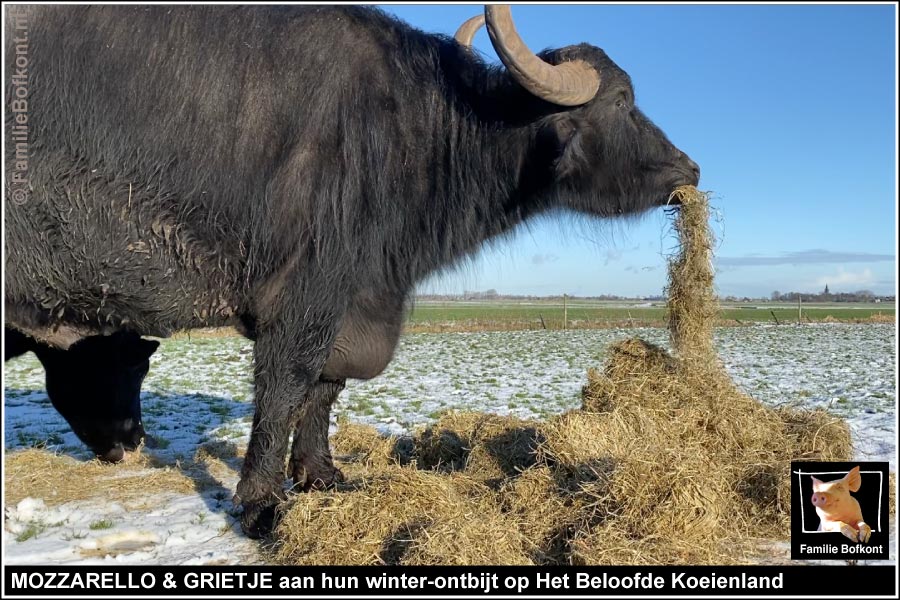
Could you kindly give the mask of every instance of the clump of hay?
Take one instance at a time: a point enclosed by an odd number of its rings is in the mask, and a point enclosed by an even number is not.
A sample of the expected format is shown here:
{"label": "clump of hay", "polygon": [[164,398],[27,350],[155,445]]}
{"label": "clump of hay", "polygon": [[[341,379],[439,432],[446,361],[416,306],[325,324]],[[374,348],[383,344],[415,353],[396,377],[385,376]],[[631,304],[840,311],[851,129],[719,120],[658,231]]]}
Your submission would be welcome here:
{"label": "clump of hay", "polygon": [[522,420],[515,417],[481,413],[452,411],[443,415],[435,424],[418,432],[414,440],[414,456],[420,468],[448,471],[464,470],[482,480],[498,482],[527,468],[535,463],[535,452],[542,437],[538,422]]}
{"label": "clump of hay", "polygon": [[862,322],[879,323],[895,323],[895,315],[891,313],[874,313]]}
{"label": "clump of hay", "polygon": [[239,449],[234,442],[225,440],[211,440],[200,445],[195,453],[195,461],[214,460],[229,460],[238,457]]}
{"label": "clump of hay", "polygon": [[409,437],[383,436],[373,427],[341,420],[337,431],[331,438],[333,452],[341,461],[353,463],[370,468],[384,468],[408,463],[412,452],[412,441]]}
{"label": "clump of hay", "polygon": [[122,503],[143,502],[149,495],[170,493],[191,494],[215,484],[210,477],[204,473],[186,468],[159,465],[150,457],[140,452],[127,453],[124,463],[108,464],[97,460],[81,461],[68,456],[56,454],[47,450],[34,448],[6,453],[4,464],[5,498],[6,504],[15,504],[27,497],[41,498],[48,507],[70,502],[95,498],[113,499]]}
{"label": "clump of hay", "polygon": [[727,375],[716,354],[712,336],[717,309],[714,291],[707,198],[692,187],[676,190],[680,206],[675,228],[680,238],[680,253],[669,262],[669,322],[674,352],[636,338],[613,344],[602,369],[591,369],[582,392],[583,407],[541,422],[477,413],[449,413],[407,441],[405,463],[396,458],[396,440],[378,436],[376,431],[345,423],[333,439],[337,454],[346,453],[365,466],[337,490],[298,495],[285,507],[276,534],[277,560],[290,563],[383,564],[722,564],[751,562],[761,540],[783,537],[789,529],[790,460],[848,460],[852,453],[847,424],[823,411],[767,407],[741,392]]}
{"label": "clump of hay", "polygon": [[487,487],[470,477],[459,473],[443,474],[399,466],[390,472],[374,476],[356,489],[339,493],[319,492],[297,495],[279,523],[275,553],[278,561],[296,564],[372,565],[385,564],[458,564],[531,564],[525,549],[526,541],[513,522],[503,515]]}
{"label": "clump of hay", "polygon": [[718,304],[713,285],[712,249],[714,240],[708,224],[709,214],[707,196],[690,186],[682,186],[671,195],[679,201],[680,207],[674,226],[680,242],[680,251],[669,261],[668,276],[667,302],[670,335],[683,361],[713,362],[717,360],[712,337],[714,323],[718,312]]}
{"label": "clump of hay", "polygon": [[192,461],[179,462],[179,466],[186,472],[205,483],[203,487],[217,486],[222,488],[236,485],[242,462],[246,452],[246,446],[239,446],[232,441],[224,440],[210,440],[200,445],[196,451]]}
{"label": "clump of hay", "polygon": [[897,485],[896,478],[896,474],[892,472],[893,473],[889,473],[889,515],[896,515],[896,491]]}

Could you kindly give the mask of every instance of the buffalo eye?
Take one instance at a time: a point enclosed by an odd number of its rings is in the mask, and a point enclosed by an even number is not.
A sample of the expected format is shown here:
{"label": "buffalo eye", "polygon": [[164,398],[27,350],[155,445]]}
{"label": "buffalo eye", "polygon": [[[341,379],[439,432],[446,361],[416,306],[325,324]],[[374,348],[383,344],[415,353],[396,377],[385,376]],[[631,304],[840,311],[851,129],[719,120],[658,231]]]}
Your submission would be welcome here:
{"label": "buffalo eye", "polygon": [[616,100],[615,104],[616,108],[621,109],[623,109],[627,108],[627,103],[625,99],[624,98],[620,98]]}

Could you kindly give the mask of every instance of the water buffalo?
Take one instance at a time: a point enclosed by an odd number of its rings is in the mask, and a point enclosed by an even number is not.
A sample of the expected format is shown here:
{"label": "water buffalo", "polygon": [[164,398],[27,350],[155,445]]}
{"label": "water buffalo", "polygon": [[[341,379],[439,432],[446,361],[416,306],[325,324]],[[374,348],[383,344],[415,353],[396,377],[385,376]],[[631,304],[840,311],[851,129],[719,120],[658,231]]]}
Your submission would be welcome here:
{"label": "water buffalo", "polygon": [[117,332],[108,336],[89,336],[79,340],[65,350],[44,344],[6,326],[4,333],[4,359],[8,360],[31,351],[37,356],[45,370],[46,391],[52,404],[67,421],[79,439],[84,443],[103,461],[117,462],[123,459],[125,450],[134,450],[145,436],[141,416],[140,393],[141,384],[149,369],[149,358],[157,348],[160,342],[142,339],[132,332]]}
{"label": "water buffalo", "polygon": [[664,204],[677,185],[698,183],[699,167],[636,108],[631,80],[601,49],[584,43],[534,55],[516,33],[508,6],[487,6],[484,19],[503,67],[489,65],[466,45],[481,19],[468,23],[457,39],[421,32],[369,6],[74,6],[10,7],[7,22],[7,243],[18,251],[7,255],[6,316],[15,327],[48,342],[121,331],[164,337],[179,329],[235,324],[254,341],[255,416],[236,498],[243,504],[242,527],[254,537],[269,529],[284,483],[284,462],[291,426],[296,427],[289,471],[305,487],[328,485],[340,476],[328,452],[327,423],[331,403],[347,378],[374,378],[389,362],[397,345],[404,307],[417,282],[462,260],[526,220],[559,208],[602,219],[637,214]]}

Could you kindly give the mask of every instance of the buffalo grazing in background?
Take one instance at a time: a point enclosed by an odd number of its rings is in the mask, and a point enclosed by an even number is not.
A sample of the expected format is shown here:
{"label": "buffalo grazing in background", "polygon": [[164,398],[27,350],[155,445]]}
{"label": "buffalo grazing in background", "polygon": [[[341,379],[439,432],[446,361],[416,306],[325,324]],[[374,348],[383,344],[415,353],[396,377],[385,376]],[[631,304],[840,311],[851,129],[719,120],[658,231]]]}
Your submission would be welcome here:
{"label": "buffalo grazing in background", "polygon": [[39,342],[8,326],[4,331],[4,359],[8,360],[31,351],[37,356],[45,371],[46,390],[51,403],[67,421],[78,438],[102,460],[114,463],[123,459],[125,450],[134,450],[145,436],[141,417],[140,390],[144,378],[149,370],[149,358],[159,346],[159,342],[141,339],[136,333],[123,331],[107,336],[91,336],[80,339],[65,350]]}

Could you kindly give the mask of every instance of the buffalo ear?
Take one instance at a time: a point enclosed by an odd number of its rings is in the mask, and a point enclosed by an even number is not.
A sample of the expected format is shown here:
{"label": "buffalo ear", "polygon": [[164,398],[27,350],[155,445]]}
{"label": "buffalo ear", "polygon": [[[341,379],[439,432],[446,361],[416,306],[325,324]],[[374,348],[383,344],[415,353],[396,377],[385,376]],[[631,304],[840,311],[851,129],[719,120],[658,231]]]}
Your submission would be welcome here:
{"label": "buffalo ear", "polygon": [[125,364],[129,366],[134,366],[138,365],[149,358],[161,344],[157,341],[153,340],[147,340],[139,338],[137,341],[125,345],[122,349],[122,359]]}
{"label": "buffalo ear", "polygon": [[572,115],[563,113],[554,115],[546,119],[540,130],[538,140],[542,150],[552,157],[556,177],[566,177],[577,171],[581,158],[581,135],[578,122]]}

